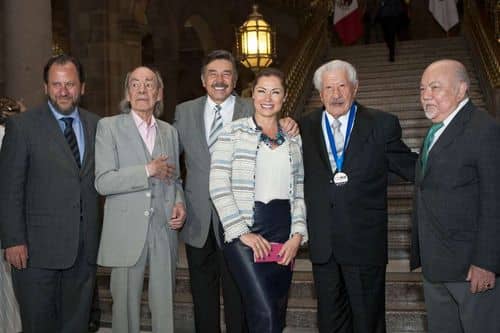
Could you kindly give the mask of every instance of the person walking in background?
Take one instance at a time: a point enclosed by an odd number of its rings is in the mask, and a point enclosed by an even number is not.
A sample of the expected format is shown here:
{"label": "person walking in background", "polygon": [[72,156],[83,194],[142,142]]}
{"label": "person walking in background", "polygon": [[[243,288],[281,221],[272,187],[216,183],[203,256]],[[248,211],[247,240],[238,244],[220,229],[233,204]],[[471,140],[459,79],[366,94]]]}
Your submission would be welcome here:
{"label": "person walking in background", "polygon": [[417,165],[413,215],[411,259],[411,269],[422,268],[425,302],[427,313],[429,333],[453,332],[462,333],[500,333],[500,322],[498,318],[500,311],[500,204],[500,124],[487,113],[477,109],[468,96],[470,80],[464,65],[454,60],[440,60],[429,65],[423,73],[420,84],[420,100],[426,116],[432,123],[423,144]]}
{"label": "person walking in background", "polygon": [[[285,78],[283,73],[276,69],[268,68],[257,73],[252,93],[255,111],[254,116],[235,121],[225,126],[213,148],[210,178],[210,195],[218,212],[224,232],[225,245],[223,249],[229,271],[232,273],[241,292],[249,330],[253,333],[281,333],[285,326],[287,299],[292,277],[292,265],[300,244],[307,242],[306,215],[303,194],[303,171],[300,136],[289,137],[280,126],[278,120],[286,95]],[[257,262],[272,255],[275,262]]]}
{"label": "person walking in background", "polygon": [[44,86],[48,101],[44,104],[7,120],[0,158],[0,236],[6,259],[12,266],[12,277],[14,290],[19,303],[23,332],[64,333],[80,333],[87,332],[90,309],[96,274],[96,260],[100,229],[98,214],[98,195],[94,188],[94,142],[98,116],[79,107],[80,97],[85,93],[85,74],[82,66],[76,58],[65,55],[50,58],[43,70]]}
{"label": "person walking in background", "polygon": [[402,0],[380,0],[377,11],[377,19],[381,24],[383,32],[385,42],[389,50],[389,61],[394,63],[395,59],[395,53],[396,37],[400,29],[401,25],[401,20],[404,14],[404,9],[403,5]]}

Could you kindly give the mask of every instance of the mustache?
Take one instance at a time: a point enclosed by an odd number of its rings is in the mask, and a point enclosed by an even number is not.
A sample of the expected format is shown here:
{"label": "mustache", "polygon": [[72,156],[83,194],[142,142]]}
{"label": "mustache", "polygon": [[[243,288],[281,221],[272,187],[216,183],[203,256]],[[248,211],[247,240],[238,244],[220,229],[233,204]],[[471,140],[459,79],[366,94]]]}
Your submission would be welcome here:
{"label": "mustache", "polygon": [[338,99],[331,99],[329,102],[329,104],[344,104],[345,102],[346,101],[342,98]]}
{"label": "mustache", "polygon": [[212,87],[215,88],[224,88],[224,89],[229,87],[229,85],[223,82],[216,82],[212,84]]}

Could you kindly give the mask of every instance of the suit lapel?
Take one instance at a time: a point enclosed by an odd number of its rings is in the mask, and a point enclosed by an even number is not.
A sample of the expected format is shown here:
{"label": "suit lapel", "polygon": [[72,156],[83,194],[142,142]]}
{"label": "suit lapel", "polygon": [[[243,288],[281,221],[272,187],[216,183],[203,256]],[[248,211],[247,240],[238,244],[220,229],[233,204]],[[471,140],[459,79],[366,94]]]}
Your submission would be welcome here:
{"label": "suit lapel", "polygon": [[316,112],[313,117],[312,122],[311,131],[311,135],[313,136],[316,143],[315,146],[318,151],[320,157],[323,162],[325,167],[331,172],[332,169],[329,158],[322,127],[322,119],[324,108]]}
{"label": "suit lapel", "polygon": [[80,109],[79,113],[82,124],[84,136],[85,145],[85,149],[83,159],[82,166],[80,172],[81,176],[90,170],[88,170],[91,165],[90,160],[93,156],[93,147],[94,143],[93,136],[95,134],[91,133],[91,132],[87,117]]}
{"label": "suit lapel", "polygon": [[[456,115],[448,125],[433,146],[428,155],[426,170],[424,177],[428,174],[432,167],[432,162],[434,158],[442,153],[449,145],[453,143],[456,138],[462,133],[467,123],[470,119],[472,113],[472,107],[471,102],[468,102]],[[419,163],[420,165],[420,158]]]}
{"label": "suit lapel", "polygon": [[347,148],[345,152],[344,165],[344,170],[348,170],[357,153],[361,152],[368,136],[371,132],[373,128],[369,116],[362,105],[358,104],[356,115],[353,128],[350,136]]}
{"label": "suit lapel", "polygon": [[235,102],[232,120],[234,120],[233,121],[241,118],[245,116],[244,112],[244,108],[240,98],[236,97],[235,98]]}
{"label": "suit lapel", "polygon": [[146,150],[141,136],[134,121],[131,111],[128,113],[123,115],[123,129],[122,133],[124,133],[126,141],[130,148],[130,150],[135,152],[139,161],[143,161],[147,164],[149,162],[147,158]]}
{"label": "suit lapel", "polygon": [[204,114],[205,106],[207,98],[206,96],[198,99],[196,106],[195,104],[194,117],[194,121],[195,125],[194,128],[199,130],[191,134],[196,137],[199,142],[199,147],[202,147],[203,152],[208,158],[210,155],[208,148],[208,144],[206,138],[206,130],[205,125]]}
{"label": "suit lapel", "polygon": [[65,138],[60,126],[59,126],[58,121],[54,116],[48,105],[46,105],[40,114],[40,124],[44,127],[46,134],[47,138],[50,138],[65,156],[63,160],[68,162],[75,170],[79,169],[77,164],[72,153],[68,143]]}

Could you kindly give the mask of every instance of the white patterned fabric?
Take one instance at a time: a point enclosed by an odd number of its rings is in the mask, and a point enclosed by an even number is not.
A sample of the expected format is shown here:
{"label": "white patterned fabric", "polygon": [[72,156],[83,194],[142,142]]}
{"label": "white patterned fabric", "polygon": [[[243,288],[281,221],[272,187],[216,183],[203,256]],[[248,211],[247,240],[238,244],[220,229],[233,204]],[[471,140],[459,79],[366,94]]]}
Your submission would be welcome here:
{"label": "white patterned fabric", "polygon": [[[249,227],[254,224],[255,181],[257,153],[260,140],[261,131],[257,130],[252,117],[236,120],[226,125],[219,137],[212,154],[209,186],[211,198],[218,211],[221,223],[224,229],[225,241],[229,242],[250,231]],[[304,171],[302,157],[301,140],[300,136],[288,137],[285,132],[285,137],[289,142],[289,155],[290,171],[288,196],[291,208],[291,230],[290,237],[295,233],[302,234],[302,245],[308,240],[306,224],[306,209],[303,195],[304,177]]]}

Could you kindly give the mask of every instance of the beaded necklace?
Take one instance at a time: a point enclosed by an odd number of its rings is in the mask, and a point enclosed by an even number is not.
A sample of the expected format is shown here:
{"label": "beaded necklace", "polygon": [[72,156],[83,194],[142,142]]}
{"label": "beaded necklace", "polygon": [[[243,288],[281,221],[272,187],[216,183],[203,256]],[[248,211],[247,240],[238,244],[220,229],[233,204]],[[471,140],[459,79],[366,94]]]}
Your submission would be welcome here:
{"label": "beaded necklace", "polygon": [[262,127],[260,127],[257,123],[255,119],[253,116],[253,120],[256,125],[257,130],[261,131],[260,138],[260,142],[262,142],[272,149],[274,145],[275,146],[279,146],[282,145],[285,141],[285,137],[282,128],[280,127],[278,123],[278,130],[276,136],[276,138],[272,138],[262,132]]}

